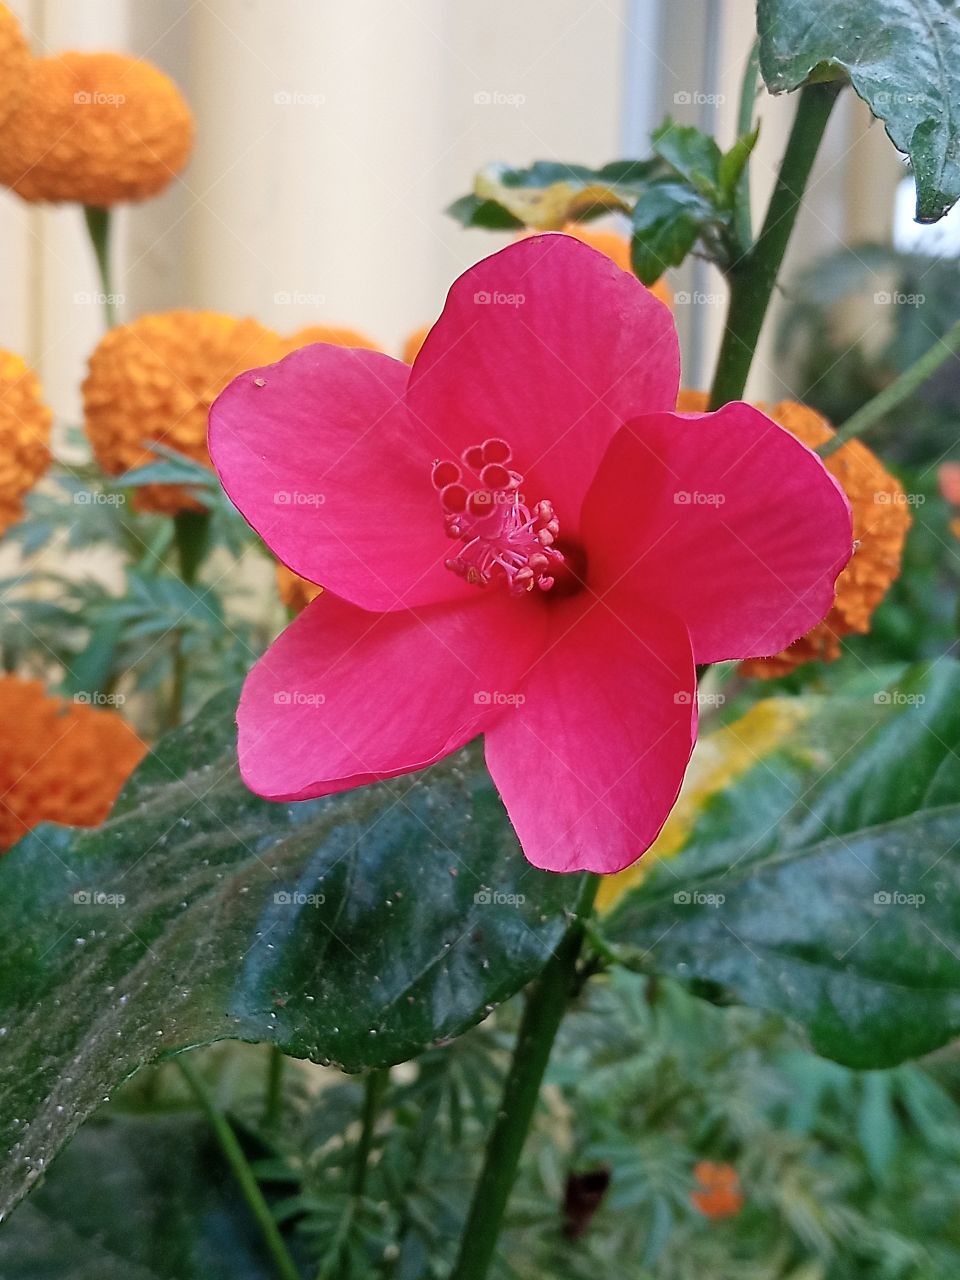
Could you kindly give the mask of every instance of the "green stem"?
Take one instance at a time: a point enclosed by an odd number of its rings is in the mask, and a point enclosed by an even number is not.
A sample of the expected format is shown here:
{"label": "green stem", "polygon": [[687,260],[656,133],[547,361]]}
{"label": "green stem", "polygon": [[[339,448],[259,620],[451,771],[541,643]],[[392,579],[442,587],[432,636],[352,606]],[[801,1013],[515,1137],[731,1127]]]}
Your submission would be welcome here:
{"label": "green stem", "polygon": [[383,1068],[369,1071],[365,1080],[365,1091],[361,1133],[356,1153],[352,1186],[352,1194],[358,1198],[362,1197],[365,1189],[376,1124],[382,1100],[389,1083],[389,1069]]}
{"label": "green stem", "polygon": [[[737,128],[737,138],[743,137],[752,131],[754,110],[759,81],[759,41],[755,41],[749,55],[742,82],[738,107]],[[751,246],[753,234],[752,229],[750,167],[748,163],[744,168],[737,187],[735,205],[735,232],[738,243],[746,250]]]}
{"label": "green stem", "polygon": [[275,1045],[270,1045],[268,1051],[267,1081],[263,1117],[263,1123],[266,1128],[275,1128],[279,1122],[282,1110],[282,1086],[285,1058],[283,1052]]}
{"label": "green stem", "polygon": [[742,396],[758,340],[802,198],[822,137],[841,86],[841,80],[807,85],[801,90],[795,118],[765,220],[755,243],[730,269],[730,300],[725,329],[710,400],[711,410]]}
{"label": "green stem", "polygon": [[209,547],[211,517],[209,511],[196,511],[189,510],[178,513],[174,518],[174,539],[179,563],[180,575],[183,581],[192,586],[196,581],[198,573]]}
{"label": "green stem", "polygon": [[177,1064],[207,1118],[215,1137],[259,1228],[279,1276],[284,1280],[303,1280],[289,1252],[238,1140],[226,1117],[218,1107],[200,1075],[184,1057],[177,1057]]}
{"label": "green stem", "polygon": [[[179,512],[174,518],[174,542],[178,559],[180,576],[185,584],[192,586],[196,583],[198,574],[209,546],[211,517],[209,511],[186,511]],[[180,724],[186,695],[187,667],[183,643],[183,632],[178,628],[173,632],[172,673],[170,700],[167,717],[167,726],[170,730]]]}
{"label": "green stem", "polygon": [[113,328],[117,323],[116,297],[113,288],[110,258],[111,212],[108,208],[85,206],[84,211],[86,225],[96,259],[103,297],[107,328]]}
{"label": "green stem", "polygon": [[574,921],[529,992],[497,1115],[486,1148],[483,1166],[476,1187],[451,1280],[484,1280],[492,1263],[507,1204],[536,1105],[552,1046],[569,1002],[578,985],[578,963],[585,935],[584,921],[590,914],[600,881],[593,874],[586,879]]}
{"label": "green stem", "polygon": [[847,441],[861,435],[909,397],[943,365],[960,351],[960,321],[958,321],[921,356],[882,391],[859,409],[847,420],[834,437],[819,449],[820,455],[827,456]]}

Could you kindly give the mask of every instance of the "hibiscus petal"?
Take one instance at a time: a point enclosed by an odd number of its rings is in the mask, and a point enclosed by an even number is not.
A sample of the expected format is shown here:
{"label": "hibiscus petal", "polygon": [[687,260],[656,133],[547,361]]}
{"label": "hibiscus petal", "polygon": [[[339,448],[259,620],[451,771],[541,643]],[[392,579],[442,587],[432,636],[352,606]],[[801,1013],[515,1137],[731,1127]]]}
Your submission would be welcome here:
{"label": "hibiscus petal", "polygon": [[380,353],[318,344],[294,352],[278,364],[243,373],[227,387],[211,408],[209,442],[211,455],[228,495],[277,556],[298,574],[363,607],[383,611],[463,596],[467,588],[442,564],[450,552],[430,474],[430,459],[410,449],[411,425],[402,403],[409,367]]}
{"label": "hibiscus petal", "polygon": [[585,503],[583,525],[591,582],[598,591],[617,583],[663,603],[687,623],[697,663],[776,654],[822,619],[832,606],[835,581],[852,552],[851,512],[844,493],[813,452],[761,412],[743,403],[731,403],[712,414],[656,414],[627,423],[611,444]]}
{"label": "hibiscus petal", "polygon": [[554,625],[549,646],[523,683],[524,703],[486,730],[486,760],[526,855],[535,866],[558,872],[580,871],[616,872],[639,858],[656,838],[677,796],[697,730],[695,673],[688,635],[681,621],[617,592],[603,600],[583,595],[550,612]]}
{"label": "hibiscus petal", "polygon": [[506,439],[512,445],[515,465],[526,475],[527,501],[551,500],[566,531],[575,529],[584,494],[612,436],[624,421],[641,413],[674,408],[679,377],[679,355],[675,328],[669,310],[635,279],[598,252],[566,235],[552,234],[526,238],[481,261],[454,282],[443,311],[414,362],[406,398],[413,414],[448,447],[446,456],[458,458],[464,449],[491,437]]}
{"label": "hibiscus petal", "polygon": [[274,800],[296,800],[322,795],[422,768],[459,748],[502,715],[520,676],[542,647],[545,630],[544,612],[504,593],[475,594],[467,604],[444,603],[416,611],[369,613],[326,593],[317,599],[283,632],[248,675],[238,711],[240,769],[251,790]]}

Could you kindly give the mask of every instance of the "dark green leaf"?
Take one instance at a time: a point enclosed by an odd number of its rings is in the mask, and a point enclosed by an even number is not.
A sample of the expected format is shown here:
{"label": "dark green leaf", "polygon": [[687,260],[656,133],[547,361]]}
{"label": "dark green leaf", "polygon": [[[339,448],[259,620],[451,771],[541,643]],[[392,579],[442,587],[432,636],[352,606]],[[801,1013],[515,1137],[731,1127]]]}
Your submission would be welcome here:
{"label": "dark green leaf", "polygon": [[812,78],[839,70],[846,73],[856,91],[884,123],[892,142],[913,162],[918,192],[917,217],[928,223],[941,218],[960,197],[960,3],[956,0],[843,0],[757,0],[761,71],[768,88],[775,93],[791,90]]}
{"label": "dark green leaf", "polygon": [[448,206],[446,212],[465,227],[477,227],[497,230],[522,228],[523,223],[494,201],[481,199],[472,193],[458,199]]}
{"label": "dark green leaf", "polygon": [[652,135],[652,142],[655,153],[664,160],[699,193],[710,200],[714,200],[719,196],[722,153],[714,139],[693,126],[678,125],[668,118]]}
{"label": "dark green leaf", "polygon": [[476,752],[466,752],[420,775],[305,804],[271,804],[253,797],[239,780],[234,761],[233,720],[236,693],[230,691],[148,757],[124,792],[109,822],[98,831],[78,834],[44,828],[26,839],[0,863],[0,1147],[14,1152],[0,1174],[0,1213],[16,1200],[103,1096],[139,1066],[189,1046],[229,1038],[273,1042],[292,1055],[338,1063],[351,1070],[405,1060],[435,1041],[459,1034],[535,975],[562,934],[580,887],[579,878],[541,874],[526,864]]}
{"label": "dark green leaf", "polygon": [[0,1274],[7,1280],[271,1280],[274,1274],[250,1215],[203,1122],[192,1116],[174,1115],[163,1117],[120,1117],[84,1128],[48,1178],[0,1233]]}
{"label": "dark green leaf", "polygon": [[633,226],[631,242],[631,255],[634,272],[643,283],[650,285],[659,278],[667,267],[679,265],[694,246],[703,228],[715,217],[713,208],[706,199],[683,183],[665,181],[653,185],[638,199],[633,212]]}
{"label": "dark green leaf", "polygon": [[[813,784],[768,757],[706,808],[681,856],[655,865],[650,875],[614,911],[606,925],[610,937],[643,949],[653,967],[679,976],[719,983],[744,1003],[775,1009],[802,1023],[818,1051],[852,1066],[882,1067],[928,1052],[960,1033],[960,713],[960,674],[956,665],[943,659],[924,680],[917,675],[871,699],[884,722],[866,735],[858,750],[813,758]],[[827,769],[830,758],[842,760],[843,768]]]}

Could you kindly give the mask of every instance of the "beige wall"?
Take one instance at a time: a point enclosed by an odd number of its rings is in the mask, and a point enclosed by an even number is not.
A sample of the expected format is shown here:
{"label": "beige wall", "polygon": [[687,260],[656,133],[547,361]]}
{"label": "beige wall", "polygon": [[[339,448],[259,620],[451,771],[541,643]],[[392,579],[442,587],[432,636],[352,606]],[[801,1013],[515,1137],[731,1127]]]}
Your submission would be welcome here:
{"label": "beige wall", "polygon": [[[541,156],[606,161],[668,110],[732,137],[739,81],[753,29],[752,0],[407,0],[405,0],[13,0],[39,50],[119,46],[156,60],[179,80],[198,114],[197,156],[181,181],[160,199],[120,215],[117,288],[126,295],[125,315],[181,304],[250,313],[286,331],[308,323],[352,324],[395,350],[406,332],[434,317],[446,286],[460,269],[503,238],[460,230],[441,210],[468,187],[475,168],[491,158],[522,163]],[[0,343],[22,349],[38,365],[60,415],[75,419],[84,359],[100,328],[99,310],[81,299],[97,288],[77,209],[29,210],[5,194],[0,197]],[[850,99],[835,118],[791,256],[792,266],[851,235],[885,234],[898,167],[875,126],[863,139],[866,117]],[[676,314],[693,360],[687,381],[704,381],[724,314],[720,301],[679,305]],[[759,213],[788,129],[792,102],[761,98],[763,123],[754,198]],[[685,269],[675,282],[680,292],[722,295],[722,283],[703,267]],[[770,354],[767,331],[752,390],[765,394],[783,392]]]}

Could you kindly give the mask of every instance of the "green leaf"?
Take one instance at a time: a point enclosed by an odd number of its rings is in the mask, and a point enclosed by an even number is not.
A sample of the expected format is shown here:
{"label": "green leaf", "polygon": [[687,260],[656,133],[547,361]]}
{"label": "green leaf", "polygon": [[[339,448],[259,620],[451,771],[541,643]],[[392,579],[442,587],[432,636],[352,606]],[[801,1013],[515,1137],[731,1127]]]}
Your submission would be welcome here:
{"label": "green leaf", "polygon": [[633,212],[633,225],[631,243],[631,256],[634,272],[644,284],[650,285],[659,278],[667,267],[679,265],[694,246],[704,228],[716,217],[713,207],[702,195],[680,182],[664,181],[653,185],[638,199]]}
{"label": "green leaf", "polygon": [[407,1060],[435,1041],[457,1035],[536,975],[564,931],[581,879],[540,873],[525,862],[476,750],[464,752],[422,774],[303,804],[270,804],[248,793],[236,771],[233,720],[237,694],[231,690],[157,748],[136,772],[106,826],[88,834],[41,828],[0,862],[0,1148],[14,1151],[0,1172],[0,1215],[17,1199],[99,1101],[138,1067],[191,1046],[227,1038],[272,1042],[294,1056],[337,1063],[349,1070]]}
{"label": "green leaf", "polygon": [[0,1272],[5,1280],[38,1280],[38,1276],[67,1280],[269,1280],[273,1273],[258,1236],[257,1229],[203,1123],[194,1116],[172,1115],[161,1117],[120,1117],[84,1128],[45,1181],[0,1233]]}
{"label": "green leaf", "polygon": [[[855,1067],[884,1067],[927,1053],[960,1033],[960,715],[960,671],[955,663],[942,659],[929,674],[914,673],[897,688],[872,695],[871,703],[884,722],[865,735],[857,750],[826,751],[806,766],[807,779],[775,756],[764,759],[706,808],[680,856],[660,862],[614,909],[604,928],[608,938],[643,950],[648,966],[680,977],[718,984],[741,1002],[776,1010],[804,1025],[816,1051]],[[834,712],[827,712],[823,729],[829,743]]]}
{"label": "green leaf", "polygon": [[482,199],[472,193],[458,199],[448,206],[446,212],[465,227],[477,227],[498,230],[521,228],[524,224],[495,201]]}
{"label": "green leaf", "polygon": [[711,201],[718,199],[720,188],[720,169],[723,156],[715,140],[695,127],[678,125],[669,118],[652,134],[653,150],[697,191]]}
{"label": "green leaf", "polygon": [[738,139],[732,148],[721,157],[718,170],[719,203],[726,207],[730,207],[734,200],[737,188],[758,140],[760,129],[759,124],[752,132],[745,134]]}
{"label": "green leaf", "polygon": [[917,218],[924,223],[939,220],[960,197],[960,3],[956,0],[874,0],[869,5],[857,0],[757,0],[761,73],[772,93],[795,89],[804,82],[838,71],[846,73],[857,93],[883,122],[896,148],[909,156],[914,168],[918,192]]}

